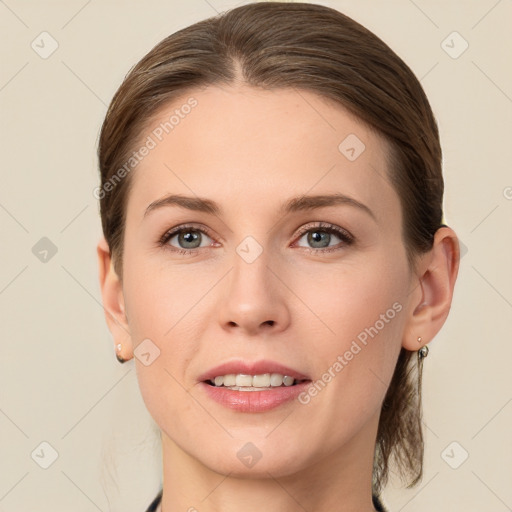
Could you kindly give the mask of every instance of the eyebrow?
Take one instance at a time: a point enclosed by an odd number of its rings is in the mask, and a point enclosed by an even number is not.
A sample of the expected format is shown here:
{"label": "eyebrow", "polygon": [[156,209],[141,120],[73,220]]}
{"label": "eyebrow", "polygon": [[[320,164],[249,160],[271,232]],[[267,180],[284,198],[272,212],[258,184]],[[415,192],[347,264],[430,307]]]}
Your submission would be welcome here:
{"label": "eyebrow", "polygon": [[308,196],[303,196],[290,199],[284,204],[281,210],[282,214],[299,211],[306,211],[318,208],[341,205],[346,205],[354,207],[368,214],[376,221],[376,217],[370,208],[356,199],[340,193],[333,194]]}
{"label": "eyebrow", "polygon": [[[346,195],[339,193],[331,194],[303,196],[291,198],[284,203],[280,209],[280,214],[283,215],[294,212],[303,211],[307,211],[330,206],[345,205],[351,206],[363,211],[369,215],[376,221],[376,216],[369,207],[355,199]],[[150,212],[163,207],[176,206],[193,211],[202,212],[217,216],[221,214],[221,209],[219,205],[213,201],[205,198],[185,196],[178,194],[170,194],[151,203],[145,210],[144,217],[146,217]]]}
{"label": "eyebrow", "polygon": [[170,206],[177,206],[194,211],[205,212],[214,215],[220,215],[220,208],[214,201],[197,197],[192,197],[174,194],[166,196],[151,203],[145,210],[144,217],[146,217],[150,212],[163,207]]}

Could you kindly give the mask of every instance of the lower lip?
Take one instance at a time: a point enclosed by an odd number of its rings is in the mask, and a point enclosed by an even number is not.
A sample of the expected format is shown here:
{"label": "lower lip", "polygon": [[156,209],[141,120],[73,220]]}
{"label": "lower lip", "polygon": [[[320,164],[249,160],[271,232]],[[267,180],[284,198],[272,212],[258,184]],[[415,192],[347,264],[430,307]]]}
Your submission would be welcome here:
{"label": "lower lip", "polygon": [[256,413],[268,411],[294,399],[307,388],[311,381],[305,381],[292,386],[281,386],[270,390],[256,391],[236,391],[220,386],[212,386],[202,381],[199,386],[202,387],[208,396],[225,407],[236,410],[240,412]]}

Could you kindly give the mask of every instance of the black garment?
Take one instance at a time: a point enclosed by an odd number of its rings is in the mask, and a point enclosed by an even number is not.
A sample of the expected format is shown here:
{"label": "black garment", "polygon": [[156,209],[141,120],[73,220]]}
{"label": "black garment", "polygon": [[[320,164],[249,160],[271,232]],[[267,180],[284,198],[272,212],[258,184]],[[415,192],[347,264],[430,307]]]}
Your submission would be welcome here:
{"label": "black garment", "polygon": [[155,498],[152,502],[148,508],[146,512],[155,512],[160,502],[162,497],[163,489],[161,489],[157,496]]}
{"label": "black garment", "polygon": [[[161,500],[163,490],[160,490],[160,491],[153,501],[150,505],[146,512],[155,512]],[[382,512],[387,512],[380,501],[380,498],[374,495],[372,498],[373,504],[377,511]]]}

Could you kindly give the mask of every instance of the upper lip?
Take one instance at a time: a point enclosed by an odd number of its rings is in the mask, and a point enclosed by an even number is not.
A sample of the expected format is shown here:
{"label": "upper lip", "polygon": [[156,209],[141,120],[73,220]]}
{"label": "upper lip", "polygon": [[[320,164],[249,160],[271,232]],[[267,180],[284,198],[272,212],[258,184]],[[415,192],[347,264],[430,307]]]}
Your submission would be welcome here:
{"label": "upper lip", "polygon": [[208,370],[198,377],[200,381],[212,380],[216,377],[231,374],[260,375],[268,373],[278,373],[284,376],[290,376],[297,380],[309,380],[309,377],[304,374],[277,362],[268,360],[252,361],[235,360],[226,362]]}

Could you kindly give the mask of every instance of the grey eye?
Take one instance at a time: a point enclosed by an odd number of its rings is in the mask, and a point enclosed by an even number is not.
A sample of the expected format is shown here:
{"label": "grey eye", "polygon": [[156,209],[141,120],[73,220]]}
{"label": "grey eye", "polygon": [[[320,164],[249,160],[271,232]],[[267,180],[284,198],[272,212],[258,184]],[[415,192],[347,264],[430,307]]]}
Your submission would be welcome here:
{"label": "grey eye", "polygon": [[[324,248],[329,247],[333,245],[337,245],[342,240],[337,234],[331,233],[324,229],[314,228],[305,233],[301,237],[299,241],[306,237],[308,246],[315,249],[320,248]],[[335,239],[338,238],[337,242],[335,241],[332,245],[333,235]],[[303,247],[306,246],[299,243],[298,245]]]}
{"label": "grey eye", "polygon": [[[168,244],[178,248],[187,249],[194,249],[210,245],[209,243],[203,244],[202,243],[206,237],[206,241],[211,240],[207,235],[200,230],[188,228],[184,228],[177,232],[169,238]],[[171,241],[176,238],[179,245],[177,246]]]}

